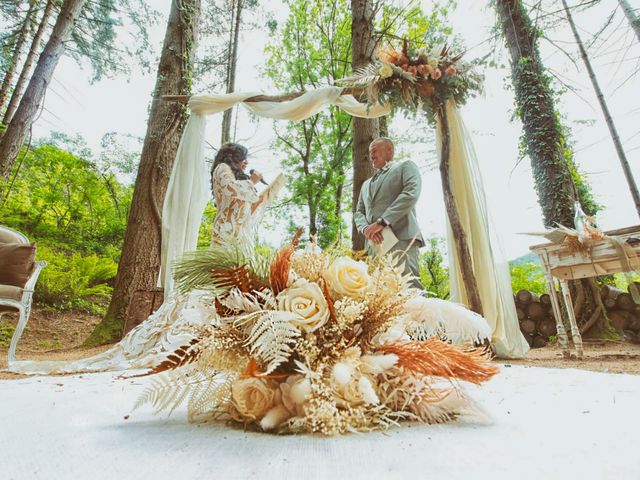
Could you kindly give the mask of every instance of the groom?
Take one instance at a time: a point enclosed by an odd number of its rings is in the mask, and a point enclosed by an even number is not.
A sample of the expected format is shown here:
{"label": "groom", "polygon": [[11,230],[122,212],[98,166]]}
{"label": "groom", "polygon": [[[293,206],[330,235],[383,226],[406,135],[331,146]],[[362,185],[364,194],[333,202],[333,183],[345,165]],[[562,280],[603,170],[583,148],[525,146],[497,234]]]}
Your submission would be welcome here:
{"label": "groom", "polygon": [[382,137],[372,141],[369,147],[370,159],[376,173],[362,185],[354,218],[357,230],[366,237],[367,250],[370,255],[374,255],[374,245],[382,242],[382,231],[385,226],[389,226],[399,241],[389,252],[406,252],[404,273],[413,275],[409,286],[423,289],[420,279],[418,264],[419,249],[424,243],[417,220],[415,206],[421,193],[421,176],[416,164],[409,160],[399,164],[393,164],[394,148],[393,142],[388,138]]}

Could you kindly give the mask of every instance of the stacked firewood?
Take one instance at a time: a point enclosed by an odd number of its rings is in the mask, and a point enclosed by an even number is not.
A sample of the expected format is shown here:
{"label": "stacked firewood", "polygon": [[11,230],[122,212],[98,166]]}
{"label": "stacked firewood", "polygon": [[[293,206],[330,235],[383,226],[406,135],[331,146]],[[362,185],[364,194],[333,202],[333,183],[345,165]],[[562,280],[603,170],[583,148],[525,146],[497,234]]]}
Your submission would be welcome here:
{"label": "stacked firewood", "polygon": [[556,325],[552,310],[551,299],[548,294],[538,295],[527,290],[520,290],[515,294],[516,310],[521,330],[529,345],[533,348],[537,348],[544,347],[548,342],[550,336],[556,335]]}
{"label": "stacked firewood", "polygon": [[[544,294],[539,296],[527,290],[520,290],[515,295],[516,309],[522,333],[533,348],[538,348],[546,345],[550,336],[556,335],[556,325],[553,315],[550,295]],[[634,342],[640,342],[640,304],[635,303],[629,290],[624,291],[610,285],[601,285],[600,290],[600,295],[613,327],[625,337]],[[640,282],[637,286],[640,292]]]}
{"label": "stacked firewood", "polygon": [[[640,304],[635,303],[629,289],[626,291],[607,285],[600,286],[600,295],[612,325],[617,331],[622,333],[632,341],[636,341],[640,340]],[[636,287],[640,290],[640,283],[636,283]]]}

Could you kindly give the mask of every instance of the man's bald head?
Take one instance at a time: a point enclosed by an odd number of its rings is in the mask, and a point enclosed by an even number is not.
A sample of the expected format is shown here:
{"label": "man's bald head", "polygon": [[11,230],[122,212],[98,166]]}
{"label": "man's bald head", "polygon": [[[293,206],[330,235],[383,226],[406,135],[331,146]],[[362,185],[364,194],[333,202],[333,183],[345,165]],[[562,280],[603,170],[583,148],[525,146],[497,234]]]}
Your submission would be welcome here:
{"label": "man's bald head", "polygon": [[393,160],[394,152],[394,145],[391,139],[384,137],[380,137],[375,139],[370,143],[369,148],[370,159],[374,168],[379,169],[383,168],[387,163]]}

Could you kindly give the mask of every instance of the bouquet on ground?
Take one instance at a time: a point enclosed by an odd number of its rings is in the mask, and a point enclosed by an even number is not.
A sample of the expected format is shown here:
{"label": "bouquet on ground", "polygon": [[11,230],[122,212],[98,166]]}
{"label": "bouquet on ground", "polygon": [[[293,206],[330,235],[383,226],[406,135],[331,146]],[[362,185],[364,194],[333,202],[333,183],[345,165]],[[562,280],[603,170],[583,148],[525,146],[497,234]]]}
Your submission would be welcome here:
{"label": "bouquet on ground", "polygon": [[[197,328],[189,345],[183,346],[146,374],[158,374],[137,404],[151,403],[158,410],[173,410],[186,401],[191,420],[222,418],[269,432],[282,433],[318,432],[326,435],[387,428],[405,419],[429,423],[449,421],[466,412],[472,405],[458,381],[481,383],[498,373],[484,350],[472,348],[472,342],[480,343],[490,337],[490,328],[482,317],[454,303],[423,297],[419,291],[409,288],[398,258],[386,257],[362,260],[322,251],[312,243],[304,250],[297,250],[297,238],[272,256],[261,254],[245,259],[241,253],[215,248],[190,254],[176,266],[176,281],[182,290],[211,288],[211,325]],[[450,342],[466,344],[458,347]]]}

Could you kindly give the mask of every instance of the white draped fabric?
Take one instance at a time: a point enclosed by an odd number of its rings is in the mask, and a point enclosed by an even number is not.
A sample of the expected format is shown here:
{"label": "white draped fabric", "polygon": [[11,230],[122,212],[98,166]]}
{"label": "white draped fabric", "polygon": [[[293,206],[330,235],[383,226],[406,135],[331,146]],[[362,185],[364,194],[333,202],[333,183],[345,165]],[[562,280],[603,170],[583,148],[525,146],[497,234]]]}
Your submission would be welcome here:
{"label": "white draped fabric", "polygon": [[165,298],[169,297],[173,289],[171,265],[182,253],[196,249],[199,227],[204,209],[209,197],[208,174],[204,159],[204,131],[206,116],[222,112],[240,103],[257,115],[270,118],[293,121],[301,121],[314,115],[331,104],[337,106],[353,116],[374,118],[388,114],[391,110],[389,105],[368,106],[358,101],[351,95],[342,95],[343,87],[327,87],[310,91],[292,100],[281,102],[266,101],[260,102],[246,102],[246,100],[261,93],[251,92],[194,96],[188,102],[191,112],[180,143],[169,182],[162,213],[163,222],[162,230],[161,269],[158,286],[164,287]]}
{"label": "white draped fabric", "polygon": [[[499,242],[491,226],[486,204],[486,197],[474,147],[458,109],[452,99],[446,105],[450,131],[450,170],[451,186],[462,225],[466,234],[483,309],[483,314],[493,330],[492,343],[498,356],[504,358],[522,358],[530,348],[521,333],[512,292],[508,264],[499,251]],[[451,300],[468,306],[468,301],[452,231],[449,226],[448,236],[451,294]],[[441,146],[441,126],[437,130],[438,152]]]}

